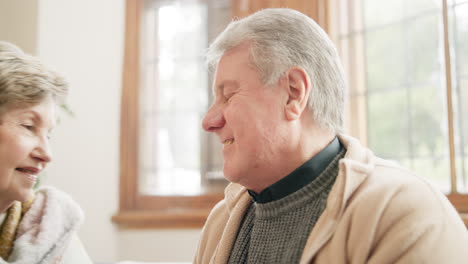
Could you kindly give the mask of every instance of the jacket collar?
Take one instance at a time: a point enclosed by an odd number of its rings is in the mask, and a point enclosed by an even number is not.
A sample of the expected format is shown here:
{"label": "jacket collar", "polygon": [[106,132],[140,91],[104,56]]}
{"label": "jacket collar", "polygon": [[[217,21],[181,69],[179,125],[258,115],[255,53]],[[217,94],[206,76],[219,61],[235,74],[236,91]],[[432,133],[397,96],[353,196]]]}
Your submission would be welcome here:
{"label": "jacket collar", "polygon": [[222,234],[220,240],[210,261],[210,263],[227,263],[229,259],[230,253],[235,241],[237,234],[239,228],[245,213],[251,202],[250,194],[249,196],[246,188],[238,184],[231,183],[226,187],[225,192],[225,196],[224,201],[225,201],[228,213],[228,217]]}
{"label": "jacket collar", "polygon": [[345,210],[347,202],[353,194],[366,179],[374,169],[375,157],[371,151],[361,145],[359,141],[349,136],[343,135],[338,135],[339,139],[347,150],[344,158],[340,160],[339,171],[336,181],[330,192],[327,202],[326,208],[314,227],[314,228],[306,243],[304,251],[302,255],[300,263],[309,263],[318,252],[332,236],[335,231],[338,222]]}

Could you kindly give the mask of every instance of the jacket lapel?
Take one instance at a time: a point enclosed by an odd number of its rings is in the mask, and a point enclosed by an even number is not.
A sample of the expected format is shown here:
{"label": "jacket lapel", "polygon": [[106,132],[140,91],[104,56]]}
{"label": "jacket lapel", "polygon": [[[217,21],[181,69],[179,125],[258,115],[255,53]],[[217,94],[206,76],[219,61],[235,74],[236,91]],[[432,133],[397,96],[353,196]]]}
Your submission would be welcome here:
{"label": "jacket lapel", "polygon": [[358,141],[352,138],[340,134],[339,138],[347,150],[345,157],[339,162],[339,172],[335,183],[329,195],[326,208],[318,220],[311,233],[307,241],[301,258],[300,263],[310,263],[319,250],[328,242],[334,233],[339,220],[344,212],[348,200],[352,195],[365,180],[369,174],[373,169],[373,154],[368,150],[360,145]]}
{"label": "jacket lapel", "polygon": [[239,229],[245,213],[251,202],[251,199],[248,193],[246,188],[241,186],[237,184],[231,184],[226,188],[225,197],[228,209],[229,217],[222,235],[218,244],[216,248],[213,256],[210,261],[210,263],[215,264],[227,263]]}

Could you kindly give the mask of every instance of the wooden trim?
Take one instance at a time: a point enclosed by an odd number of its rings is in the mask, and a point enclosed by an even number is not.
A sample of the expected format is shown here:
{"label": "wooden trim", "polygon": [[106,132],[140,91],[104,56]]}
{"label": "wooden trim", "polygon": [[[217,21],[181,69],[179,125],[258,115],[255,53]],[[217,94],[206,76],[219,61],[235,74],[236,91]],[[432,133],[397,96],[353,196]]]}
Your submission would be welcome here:
{"label": "wooden trim", "polygon": [[198,210],[210,208],[214,207],[216,203],[223,199],[224,194],[220,192],[220,193],[205,194],[193,196],[155,196],[139,195],[136,197],[137,205],[134,209],[147,210],[170,210],[174,209],[181,210]]}
{"label": "wooden trim", "polygon": [[453,205],[460,215],[466,227],[468,228],[468,194],[448,194],[447,197],[451,203]]}
{"label": "wooden trim", "polygon": [[232,17],[237,18],[242,18],[254,13],[262,9],[267,8],[289,8],[297,10],[310,17],[316,21],[327,33],[329,29],[328,2],[328,0],[281,0],[271,1],[249,0],[231,0],[232,6]]}
{"label": "wooden trim", "polygon": [[151,228],[156,229],[162,229],[175,228],[179,229],[190,228],[202,228],[211,209],[200,209],[198,210],[177,210],[155,211],[137,210],[129,211],[121,211],[112,217],[113,222],[119,225],[119,228],[128,229],[147,229]]}
{"label": "wooden trim", "polygon": [[117,214],[112,217],[112,221],[123,228],[201,228],[205,222],[208,215],[212,208],[223,198],[223,194],[219,193],[194,196],[136,196],[138,207],[128,210],[120,210]]}
{"label": "wooden trim", "polygon": [[330,30],[330,14],[329,1],[327,0],[318,0],[317,7],[316,6],[318,15],[317,20],[318,24],[329,34]]}
{"label": "wooden trim", "polygon": [[[357,28],[363,28],[363,22],[361,16],[361,12],[362,0],[356,0],[351,4],[343,0],[334,0],[329,2],[328,7],[331,13],[329,20],[330,32],[340,53],[340,55],[346,75],[346,80],[348,89],[345,110],[345,130],[354,137],[358,138],[364,146],[368,146],[368,119],[367,90],[365,70],[366,69],[365,52],[365,43],[363,34],[350,34]],[[331,17],[333,13],[334,17]]]}
{"label": "wooden trim", "polygon": [[457,210],[460,213],[468,213],[468,195],[466,194],[450,194],[446,196],[452,204]]}
{"label": "wooden trim", "polygon": [[460,216],[462,219],[466,227],[468,228],[468,214],[463,213],[461,214],[460,215]]}
{"label": "wooden trim", "polygon": [[458,192],[457,187],[456,165],[455,162],[456,157],[455,156],[454,130],[453,113],[452,90],[451,62],[450,53],[450,48],[448,28],[448,19],[447,0],[442,0],[443,4],[442,6],[443,18],[444,47],[445,67],[446,92],[447,106],[447,120],[448,132],[449,146],[450,164],[451,186],[451,192],[454,193]]}
{"label": "wooden trim", "polygon": [[139,44],[140,16],[142,5],[141,0],[126,0],[126,6],[125,49],[123,71],[123,85],[121,101],[120,138],[120,210],[127,210],[135,207],[135,199],[137,192],[138,144],[138,98],[139,76]]}

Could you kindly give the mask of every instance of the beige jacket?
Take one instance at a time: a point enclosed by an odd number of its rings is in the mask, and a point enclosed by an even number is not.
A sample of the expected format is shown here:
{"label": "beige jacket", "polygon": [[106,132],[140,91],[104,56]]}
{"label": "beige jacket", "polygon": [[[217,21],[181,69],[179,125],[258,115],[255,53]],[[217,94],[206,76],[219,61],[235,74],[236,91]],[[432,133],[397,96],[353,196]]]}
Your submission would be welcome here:
{"label": "beige jacket", "polygon": [[[339,172],[335,183],[329,195],[326,208],[311,232],[305,246],[300,263],[331,263],[335,264],[346,263],[373,263],[377,264],[394,263],[468,263],[468,233],[459,216],[445,196],[423,179],[391,162],[376,158],[371,151],[365,148],[356,140],[348,136],[340,135],[340,140],[348,151],[339,164]],[[194,263],[227,263],[241,222],[250,201],[250,197],[245,188],[237,184],[230,184],[225,191],[225,198],[214,207],[202,231],[201,239],[196,254]]]}

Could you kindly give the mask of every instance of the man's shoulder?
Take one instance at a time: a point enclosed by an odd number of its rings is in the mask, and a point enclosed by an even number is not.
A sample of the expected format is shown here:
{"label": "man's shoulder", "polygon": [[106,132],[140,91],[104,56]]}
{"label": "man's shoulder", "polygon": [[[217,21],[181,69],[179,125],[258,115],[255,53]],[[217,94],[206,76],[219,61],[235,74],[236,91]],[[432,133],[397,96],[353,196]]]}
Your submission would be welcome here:
{"label": "man's shoulder", "polygon": [[376,158],[373,169],[366,179],[356,191],[352,202],[358,207],[363,207],[372,208],[383,215],[391,215],[393,217],[403,216],[408,217],[428,217],[434,220],[438,218],[443,219],[449,214],[453,215],[456,211],[441,191],[426,179],[403,167],[394,162]]}
{"label": "man's shoulder", "polygon": [[367,188],[374,188],[384,193],[391,192],[391,193],[396,192],[403,195],[416,192],[421,196],[434,196],[441,197],[441,192],[431,183],[427,179],[400,165],[397,162],[378,158],[375,158],[374,168],[367,179],[368,184]]}

